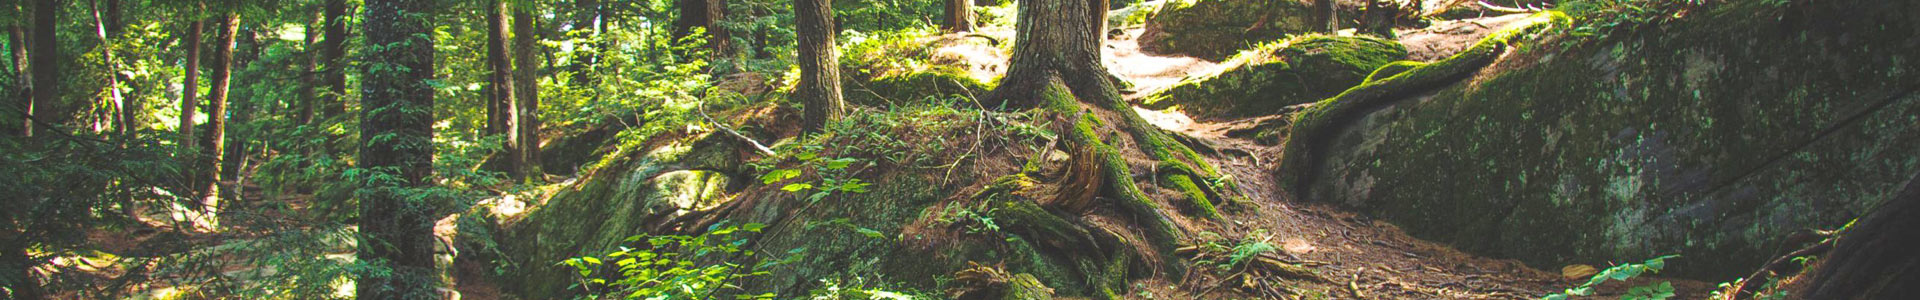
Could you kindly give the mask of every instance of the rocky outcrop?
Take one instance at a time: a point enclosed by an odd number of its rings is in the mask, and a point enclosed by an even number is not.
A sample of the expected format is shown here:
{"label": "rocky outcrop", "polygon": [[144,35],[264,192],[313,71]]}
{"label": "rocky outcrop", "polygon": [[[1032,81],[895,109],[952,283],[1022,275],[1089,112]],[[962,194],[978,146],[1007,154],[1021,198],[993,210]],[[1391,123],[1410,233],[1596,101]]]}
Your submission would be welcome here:
{"label": "rocky outcrop", "polygon": [[1307,35],[1261,46],[1236,56],[1225,63],[1227,67],[1216,73],[1193,76],[1174,86],[1149,96],[1142,103],[1146,108],[1161,109],[1176,106],[1194,119],[1206,121],[1277,114],[1287,106],[1318,101],[1337,94],[1362,82],[1373,71],[1384,65],[1406,58],[1407,50],[1395,41],[1368,37],[1350,37]]}
{"label": "rocky outcrop", "polygon": [[1595,37],[1557,36],[1520,44],[1486,68],[1456,84],[1421,91],[1346,120],[1325,141],[1310,163],[1284,165],[1282,172],[1303,172],[1302,181],[1288,184],[1295,197],[1350,205],[1399,225],[1412,234],[1482,254],[1516,258],[1540,268],[1642,259],[1663,254],[1681,254],[1666,274],[1713,280],[1730,279],[1775,254],[1781,236],[1799,229],[1837,227],[1894,194],[1920,166],[1920,80],[1920,22],[1900,14],[1920,10],[1920,2],[1855,0],[1806,2],[1732,1],[1694,9],[1687,16],[1656,24],[1622,25],[1611,34]]}
{"label": "rocky outcrop", "polygon": [[1241,50],[1266,42],[1280,39],[1289,34],[1310,32],[1310,3],[1297,0],[1165,0],[1149,19],[1139,39],[1140,47],[1144,52],[1163,55],[1184,55],[1217,61],[1225,59]]}

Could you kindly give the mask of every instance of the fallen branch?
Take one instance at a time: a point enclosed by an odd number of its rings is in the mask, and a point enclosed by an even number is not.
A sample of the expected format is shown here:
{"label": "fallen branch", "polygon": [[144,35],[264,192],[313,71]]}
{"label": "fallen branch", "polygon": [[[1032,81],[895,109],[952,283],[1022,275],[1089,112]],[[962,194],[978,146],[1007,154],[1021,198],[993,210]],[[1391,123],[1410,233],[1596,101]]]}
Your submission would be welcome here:
{"label": "fallen branch", "polygon": [[718,122],[709,116],[705,111],[704,106],[704,102],[701,102],[696,110],[700,114],[703,119],[729,134],[745,141],[767,156],[775,156],[776,154],[773,150],[751,138],[744,135],[727,126],[723,123]]}
{"label": "fallen branch", "polygon": [[1757,291],[1762,289],[1767,277],[1775,277],[1792,265],[1795,258],[1821,254],[1832,248],[1837,238],[1829,238],[1820,242],[1790,253],[1772,260],[1760,269],[1741,280],[1739,285],[1729,292],[1733,300],[1739,300],[1748,299],[1755,295]]}

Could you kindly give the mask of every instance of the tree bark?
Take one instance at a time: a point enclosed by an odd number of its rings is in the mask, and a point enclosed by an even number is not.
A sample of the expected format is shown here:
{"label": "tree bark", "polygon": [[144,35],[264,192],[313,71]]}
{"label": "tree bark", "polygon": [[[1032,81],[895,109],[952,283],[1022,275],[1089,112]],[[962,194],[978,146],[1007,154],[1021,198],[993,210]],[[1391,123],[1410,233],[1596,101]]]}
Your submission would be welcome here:
{"label": "tree bark", "polygon": [[[197,19],[189,23],[185,40],[186,54],[185,58],[182,96],[179,108],[180,112],[178,129],[180,136],[179,145],[190,150],[197,147],[197,135],[194,118],[198,110],[198,82],[204,20]],[[198,182],[189,177],[187,181],[191,184]]]}
{"label": "tree bark", "polygon": [[1394,36],[1392,31],[1399,8],[1386,0],[1369,0],[1363,16],[1361,33],[1370,34],[1383,37],[1390,38]]}
{"label": "tree bark", "polygon": [[1312,19],[1313,28],[1322,32],[1331,34],[1339,30],[1339,23],[1337,19],[1337,8],[1334,0],[1314,0]]}
{"label": "tree bark", "polygon": [[1920,294],[1920,250],[1920,223],[1920,180],[1910,180],[1902,191],[1859,220],[1841,236],[1813,272],[1812,282],[1800,293],[1800,299],[1912,299]]}
{"label": "tree bark", "polygon": [[805,105],[803,118],[804,130],[808,132],[821,132],[827,123],[840,119],[846,114],[840,86],[838,59],[835,44],[836,33],[830,0],[796,0],[794,9],[797,33],[798,62],[801,74],[793,95]]}
{"label": "tree bark", "polygon": [[347,47],[346,41],[349,37],[349,29],[347,20],[348,8],[346,0],[325,0],[323,37],[319,46],[322,67],[321,80],[326,88],[320,95],[319,103],[323,106],[318,117],[325,119],[345,114],[346,103],[345,98],[348,93],[345,74],[348,64],[345,58]]}
{"label": "tree bark", "polygon": [[726,30],[716,25],[718,21],[724,19],[726,11],[726,0],[677,0],[680,16],[675,21],[675,35],[676,39],[692,36],[697,28],[703,28],[708,37],[706,46],[711,50],[711,57],[718,58],[732,56],[731,37]]}
{"label": "tree bark", "polygon": [[220,199],[223,163],[221,159],[226,149],[226,135],[229,88],[231,80],[233,53],[236,41],[239,20],[237,13],[227,13],[215,24],[222,29],[218,34],[211,63],[212,64],[207,111],[209,116],[207,134],[201,143],[204,151],[205,162],[200,164],[202,182],[200,186],[201,202],[203,210],[209,213],[217,213]]}
{"label": "tree bark", "polygon": [[942,29],[951,32],[969,32],[974,30],[974,18],[972,12],[972,0],[944,0],[944,11],[945,17],[941,24]]}
{"label": "tree bark", "polygon": [[312,124],[317,108],[316,83],[320,55],[317,42],[320,32],[320,28],[325,21],[324,13],[315,12],[312,20],[306,26],[302,46],[304,58],[304,66],[300,69],[299,106],[296,113],[297,124],[304,125]]}
{"label": "tree bark", "polygon": [[415,197],[431,184],[433,153],[432,137],[434,90],[428,82],[434,78],[434,50],[431,35],[432,0],[367,0],[363,26],[366,53],[363,73],[359,163],[360,167],[393,180],[371,180],[363,183],[359,202],[360,248],[357,254],[361,261],[373,263],[391,272],[361,272],[357,277],[356,293],[359,299],[438,299],[446,296],[436,293],[441,283],[435,266],[433,226],[439,211],[434,202]]}
{"label": "tree bark", "polygon": [[[55,117],[59,114],[52,109],[57,101],[61,83],[58,64],[60,55],[56,37],[56,28],[58,11],[65,1],[61,0],[45,0],[32,4],[33,10],[30,40],[27,44],[29,48],[29,64],[33,78],[31,90],[33,95],[29,107],[28,115],[34,120],[45,123],[57,123]],[[51,128],[35,128],[31,130],[54,130]],[[30,130],[27,135],[30,136],[34,133]]]}
{"label": "tree bark", "polygon": [[486,111],[487,115],[487,123],[483,134],[489,136],[506,134],[509,129],[509,109],[513,96],[514,79],[510,57],[508,53],[508,30],[506,0],[494,0],[487,8],[488,19],[487,46],[487,59],[490,70],[483,87],[487,95]]}
{"label": "tree bark", "polygon": [[14,103],[21,113],[19,121],[21,126],[19,130],[11,133],[22,137],[31,137],[34,126],[31,116],[34,103],[33,99],[31,75],[26,50],[27,33],[23,26],[9,26],[9,51],[15,77],[14,84],[17,94],[18,103]]}
{"label": "tree bark", "polygon": [[524,180],[530,177],[539,180],[538,149],[538,76],[541,63],[536,54],[541,52],[537,44],[536,19],[532,13],[533,7],[519,6],[514,13],[514,63],[516,67],[514,74],[514,98],[511,102],[512,131],[509,135],[513,145],[509,147],[513,165],[512,177],[517,180]]}
{"label": "tree bark", "polygon": [[[96,37],[100,39],[102,46],[102,62],[107,72],[106,77],[107,99],[103,100],[117,111],[113,114],[113,128],[119,134],[124,136],[133,132],[135,112],[129,102],[122,95],[119,88],[120,79],[116,60],[112,49],[113,40],[118,34],[110,34],[109,25],[107,19],[114,15],[112,11],[118,8],[111,8],[105,13],[92,1],[88,0],[88,8],[94,22]],[[108,0],[109,7],[118,5],[112,0]]]}
{"label": "tree bark", "polygon": [[[593,67],[599,63],[599,53],[606,50],[606,42],[593,39],[589,44],[592,50],[577,54],[573,63],[569,66],[569,70],[572,74],[571,85],[578,87],[584,87],[591,91],[597,84],[597,77],[592,74]],[[599,0],[575,0],[572,13],[574,18],[571,22],[571,30],[577,32],[584,31],[591,37],[597,38],[599,33],[602,32],[600,25],[603,11],[603,7]],[[590,100],[598,100],[598,93],[593,93]]]}

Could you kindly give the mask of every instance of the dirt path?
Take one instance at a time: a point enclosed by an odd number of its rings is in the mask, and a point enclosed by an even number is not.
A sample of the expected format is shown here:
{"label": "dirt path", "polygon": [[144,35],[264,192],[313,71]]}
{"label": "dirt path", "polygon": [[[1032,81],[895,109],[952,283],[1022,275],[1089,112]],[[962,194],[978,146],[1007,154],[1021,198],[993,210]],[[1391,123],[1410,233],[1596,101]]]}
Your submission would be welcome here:
{"label": "dirt path", "polygon": [[[1318,292],[1336,299],[1530,299],[1571,286],[1576,280],[1563,278],[1562,274],[1530,268],[1517,261],[1474,256],[1443,245],[1411,237],[1395,226],[1333,206],[1280,199],[1271,174],[1283,149],[1229,136],[1233,131],[1252,129],[1276,121],[1284,121],[1285,116],[1269,116],[1215,123],[1197,122],[1176,111],[1162,112],[1136,108],[1137,112],[1159,127],[1191,136],[1213,150],[1214,163],[1235,179],[1252,201],[1238,213],[1230,214],[1223,235],[1255,237],[1274,245],[1290,258],[1306,262],[1330,282],[1292,281],[1285,285],[1297,290],[1286,292],[1299,297]],[[1156,56],[1140,52],[1135,39],[1141,31],[1135,28],[1105,43],[1105,61],[1111,72],[1135,84],[1124,96],[1134,100],[1173,85],[1189,76],[1216,72],[1229,66],[1196,58]],[[1439,22],[1429,28],[1400,31],[1401,38],[1413,60],[1430,61],[1447,57],[1525,15],[1511,15]],[[1190,290],[1201,290],[1201,297],[1248,296],[1261,293],[1214,285],[1231,284],[1219,276],[1200,274],[1182,285]],[[1674,281],[1685,299],[1702,298],[1711,285],[1693,281]],[[1601,288],[1602,294],[1612,294],[1660,279],[1639,279],[1625,284],[1615,283]]]}

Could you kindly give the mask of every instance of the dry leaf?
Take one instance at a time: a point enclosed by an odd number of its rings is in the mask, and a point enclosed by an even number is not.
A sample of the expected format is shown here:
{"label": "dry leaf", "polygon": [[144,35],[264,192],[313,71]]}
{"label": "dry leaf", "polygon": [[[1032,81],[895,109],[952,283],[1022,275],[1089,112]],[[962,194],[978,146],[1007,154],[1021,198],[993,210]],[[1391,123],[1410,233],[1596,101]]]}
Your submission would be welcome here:
{"label": "dry leaf", "polygon": [[1561,272],[1563,277],[1569,280],[1576,280],[1588,277],[1598,273],[1598,270],[1593,266],[1581,264],[1577,264],[1573,265],[1569,265],[1562,268]]}

